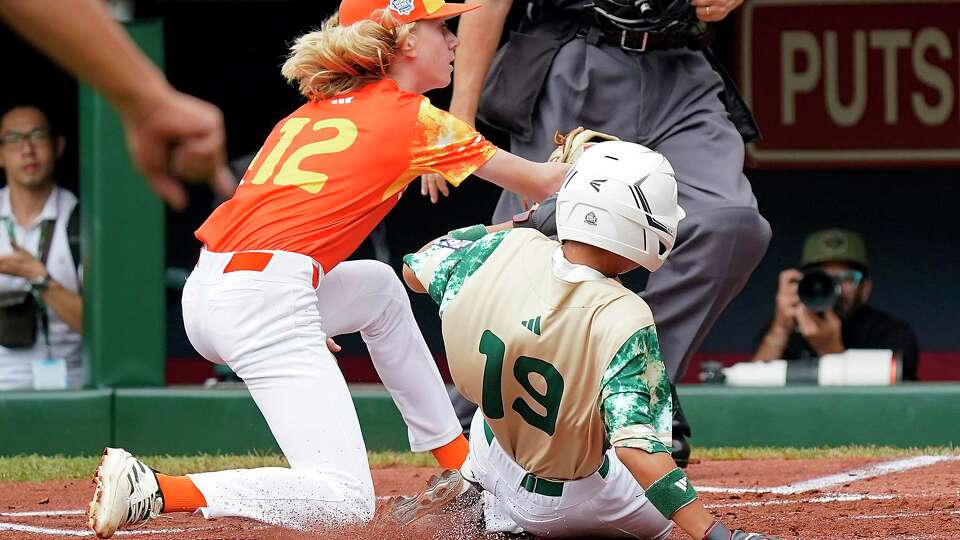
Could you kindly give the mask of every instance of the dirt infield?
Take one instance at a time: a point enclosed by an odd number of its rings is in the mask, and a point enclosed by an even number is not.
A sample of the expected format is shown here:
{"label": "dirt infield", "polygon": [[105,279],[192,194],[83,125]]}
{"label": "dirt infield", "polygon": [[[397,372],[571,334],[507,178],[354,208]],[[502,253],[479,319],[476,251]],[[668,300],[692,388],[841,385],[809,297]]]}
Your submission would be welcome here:
{"label": "dirt infield", "polygon": [[[956,458],[921,456],[901,459],[844,459],[717,461],[693,463],[687,470],[709,510],[728,524],[749,530],[776,534],[785,539],[815,540],[860,539],[883,540],[954,540],[960,538],[960,460]],[[223,540],[387,539],[469,539],[496,538],[480,534],[468,518],[453,516],[425,519],[405,529],[375,523],[367,527],[308,534],[291,532],[240,519],[208,520],[181,514],[155,519],[139,530],[122,532],[117,538],[152,539]],[[82,512],[93,489],[89,481],[0,484],[0,539],[37,540],[48,538],[90,537]],[[382,469],[373,472],[378,497],[415,492],[436,469]],[[675,530],[670,540],[688,538],[681,531]]]}

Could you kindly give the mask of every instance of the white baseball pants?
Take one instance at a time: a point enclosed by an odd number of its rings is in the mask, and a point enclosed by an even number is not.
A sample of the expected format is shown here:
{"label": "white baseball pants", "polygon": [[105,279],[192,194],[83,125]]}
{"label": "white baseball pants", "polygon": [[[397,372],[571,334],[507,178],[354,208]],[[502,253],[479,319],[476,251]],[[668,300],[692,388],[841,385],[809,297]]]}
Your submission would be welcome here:
{"label": "white baseball pants", "polygon": [[209,361],[227,364],[243,379],[291,467],[224,471],[189,475],[209,504],[200,511],[208,518],[236,516],[299,529],[364,522],[372,518],[375,506],[373,486],[361,431],[350,393],[334,358],[325,345],[326,337],[360,331],[378,373],[407,423],[411,450],[423,451],[442,446],[457,437],[462,431],[447,397],[441,377],[413,317],[406,292],[392,268],[376,261],[343,262],[321,278],[315,290],[312,284],[316,263],[308,256],[276,250],[264,270],[223,272],[233,254],[202,251],[197,267],[186,283],[182,300],[185,329],[193,346]]}
{"label": "white baseball pants", "polygon": [[463,469],[465,475],[479,482],[484,489],[484,512],[488,533],[501,532],[519,532],[517,526],[526,532],[539,537],[551,538],[572,537],[635,538],[649,540],[664,540],[669,536],[673,523],[662,515],[646,498],[643,490],[626,467],[620,462],[612,448],[606,452],[610,467],[604,478],[598,472],[581,479],[564,482],[561,496],[552,496],[529,492],[521,486],[527,472],[502,449],[495,439],[489,444],[484,432],[482,411],[477,409],[471,426],[470,451]]}

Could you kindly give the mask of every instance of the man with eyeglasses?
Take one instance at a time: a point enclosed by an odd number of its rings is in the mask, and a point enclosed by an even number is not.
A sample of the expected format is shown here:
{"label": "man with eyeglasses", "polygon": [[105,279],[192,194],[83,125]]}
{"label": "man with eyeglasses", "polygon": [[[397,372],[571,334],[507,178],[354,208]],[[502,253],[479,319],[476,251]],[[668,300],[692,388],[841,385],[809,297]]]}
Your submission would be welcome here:
{"label": "man with eyeglasses", "polygon": [[36,105],[18,105],[4,111],[0,117],[0,165],[6,176],[6,186],[0,189],[0,390],[80,388],[83,383],[83,368],[81,364],[82,303],[77,238],[77,198],[67,190],[56,185],[54,179],[55,163],[63,151],[66,140],[52,129],[48,114]]}
{"label": "man with eyeglasses", "polygon": [[[849,349],[890,349],[902,359],[903,380],[916,380],[918,349],[916,336],[908,324],[867,304],[873,288],[864,239],[857,233],[842,229],[827,229],[812,233],[805,239],[800,269],[786,269],[780,273],[774,316],[763,332],[753,360],[817,358],[826,354],[841,353]],[[824,272],[840,284],[840,294],[832,308],[817,313],[801,302],[798,287],[804,273],[816,269]]]}

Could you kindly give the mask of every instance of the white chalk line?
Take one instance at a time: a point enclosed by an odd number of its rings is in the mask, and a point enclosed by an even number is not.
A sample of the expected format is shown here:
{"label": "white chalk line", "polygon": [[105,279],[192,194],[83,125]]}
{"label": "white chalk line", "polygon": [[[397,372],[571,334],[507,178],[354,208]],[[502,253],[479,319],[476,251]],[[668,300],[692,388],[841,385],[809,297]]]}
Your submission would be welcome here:
{"label": "white chalk line", "polygon": [[[951,456],[919,456],[910,458],[880,463],[840,473],[780,486],[764,488],[735,488],[702,486],[696,489],[703,493],[757,493],[794,494],[826,488],[884,475],[893,474],[946,461],[954,461],[960,458]],[[892,495],[834,494],[826,496],[794,500],[776,499],[764,501],[748,501],[736,503],[722,503],[706,505],[707,508],[723,508],[752,507],[795,504],[820,504],[834,502],[853,502],[861,500],[889,500],[896,497]],[[91,531],[79,530],[57,529],[0,522],[0,530],[9,530],[32,533],[81,537],[94,535]],[[11,512],[0,513],[0,517],[49,517],[85,514],[85,510],[54,510],[48,511]],[[929,511],[927,512],[909,512],[896,514],[852,516],[845,519],[882,519],[906,517],[921,517],[931,515],[960,515],[960,511]],[[146,535],[189,532],[208,530],[212,528],[199,528],[144,529],[133,531],[117,531],[118,536],[142,534]],[[913,538],[920,539],[939,537],[926,535]],[[377,500],[384,500],[391,497],[379,496]]]}
{"label": "white chalk line", "polygon": [[852,519],[863,520],[876,519],[899,518],[921,517],[935,515],[960,515],[960,510],[954,510],[950,511],[944,510],[939,511],[906,512],[893,514],[876,515],[846,516],[845,519]]}
{"label": "white chalk line", "polygon": [[710,509],[752,507],[758,507],[780,505],[803,504],[810,504],[808,503],[820,504],[836,502],[854,502],[864,500],[891,500],[898,497],[894,495],[845,494],[839,493],[818,497],[799,499],[773,499],[761,501],[749,501],[733,503],[726,503],[706,504],[705,508]]}
{"label": "white chalk line", "polygon": [[[6,530],[46,535],[80,537],[93,536],[93,532],[89,530],[81,530],[59,529],[43,527],[39,527],[8,523],[0,523],[0,531]],[[214,529],[211,527],[203,528],[179,528],[157,529],[146,529],[123,531],[117,531],[114,536],[137,535],[166,534],[176,533],[193,532]]]}
{"label": "white chalk line", "polygon": [[[10,517],[14,518],[25,517],[54,517],[63,516],[82,515],[86,514],[86,510],[76,510],[71,509],[67,510],[35,511],[13,512],[0,512],[0,517]],[[379,501],[384,501],[393,497],[391,496],[379,496],[375,498]]]}
{"label": "white chalk line", "polygon": [[[909,536],[897,536],[893,537],[889,536],[884,536],[864,538],[858,538],[858,540],[953,540],[957,537],[954,535],[932,534],[921,534],[923,535]],[[827,540],[834,540],[832,537]]]}
{"label": "white chalk line", "polygon": [[[86,510],[74,510],[69,510],[34,511],[14,512],[0,512],[0,517],[53,517],[62,516],[81,515],[86,514]],[[379,501],[384,501],[393,497],[391,496],[379,496],[375,498]]]}
{"label": "white chalk line", "polygon": [[880,476],[899,473],[916,468],[932,465],[940,462],[960,460],[958,456],[917,456],[915,457],[873,464],[868,466],[839,473],[794,483],[773,487],[745,488],[701,486],[695,488],[702,493],[753,493],[794,494],[823,489]]}
{"label": "white chalk line", "polygon": [[87,513],[83,510],[55,510],[53,511],[38,511],[16,512],[10,512],[0,513],[0,517],[49,517],[75,515],[81,515]]}

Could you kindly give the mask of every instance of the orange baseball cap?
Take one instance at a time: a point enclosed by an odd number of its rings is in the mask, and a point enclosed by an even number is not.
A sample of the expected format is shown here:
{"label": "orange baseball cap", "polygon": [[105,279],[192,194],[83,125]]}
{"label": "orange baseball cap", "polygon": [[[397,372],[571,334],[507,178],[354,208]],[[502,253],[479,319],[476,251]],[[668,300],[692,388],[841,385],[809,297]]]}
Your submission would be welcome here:
{"label": "orange baseball cap", "polygon": [[339,9],[340,24],[349,25],[365,19],[378,20],[374,15],[377,10],[389,10],[395,18],[399,20],[401,24],[405,24],[427,19],[447,19],[478,8],[483,4],[475,4],[467,5],[460,3],[448,3],[443,0],[342,0]]}

